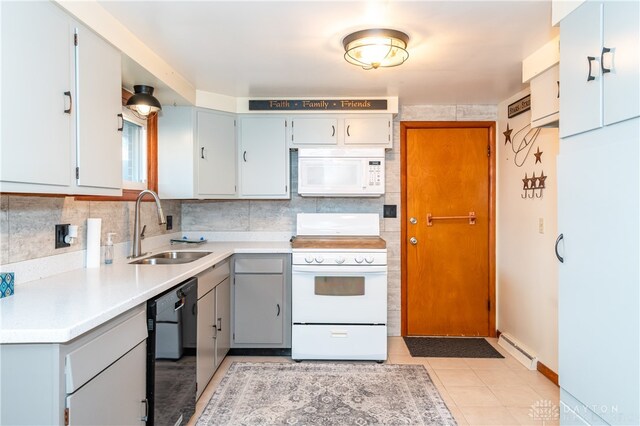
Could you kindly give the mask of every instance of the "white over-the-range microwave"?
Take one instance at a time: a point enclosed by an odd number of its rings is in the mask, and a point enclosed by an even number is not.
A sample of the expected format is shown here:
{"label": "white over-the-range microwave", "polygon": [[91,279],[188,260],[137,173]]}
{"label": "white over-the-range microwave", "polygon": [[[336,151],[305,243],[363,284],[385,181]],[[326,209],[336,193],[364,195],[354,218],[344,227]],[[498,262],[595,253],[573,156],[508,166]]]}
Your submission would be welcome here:
{"label": "white over-the-range microwave", "polygon": [[332,196],[341,197],[375,197],[384,194],[385,188],[385,154],[384,149],[368,148],[356,148],[310,149],[299,149],[298,156],[298,193],[302,196],[308,196],[327,197]]}

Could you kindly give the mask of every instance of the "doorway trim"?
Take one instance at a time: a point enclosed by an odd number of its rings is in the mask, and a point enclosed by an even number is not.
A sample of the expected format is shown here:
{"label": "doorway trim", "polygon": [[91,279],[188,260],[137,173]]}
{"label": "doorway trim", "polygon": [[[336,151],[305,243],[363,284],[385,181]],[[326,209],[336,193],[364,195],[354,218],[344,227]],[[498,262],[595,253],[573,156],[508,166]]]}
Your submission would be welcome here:
{"label": "doorway trim", "polygon": [[490,302],[489,317],[489,337],[496,337],[496,287],[495,283],[496,271],[495,263],[496,257],[496,225],[495,221],[496,205],[496,156],[495,141],[496,123],[492,121],[400,121],[400,128],[401,191],[401,336],[407,336],[407,307],[408,303],[407,294],[407,198],[407,131],[411,129],[463,128],[485,128],[489,130],[489,147],[490,151],[489,162],[489,297]]}

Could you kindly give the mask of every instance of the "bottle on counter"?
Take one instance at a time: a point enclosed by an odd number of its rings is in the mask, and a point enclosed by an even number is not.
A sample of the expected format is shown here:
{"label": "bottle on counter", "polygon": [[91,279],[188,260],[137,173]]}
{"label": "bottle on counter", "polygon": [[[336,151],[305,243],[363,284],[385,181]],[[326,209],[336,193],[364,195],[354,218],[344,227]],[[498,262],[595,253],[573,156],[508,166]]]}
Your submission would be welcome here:
{"label": "bottle on counter", "polygon": [[107,239],[105,249],[105,264],[112,264],[114,255],[114,250],[113,239],[112,237],[116,235],[116,233],[110,232],[111,233],[107,233]]}

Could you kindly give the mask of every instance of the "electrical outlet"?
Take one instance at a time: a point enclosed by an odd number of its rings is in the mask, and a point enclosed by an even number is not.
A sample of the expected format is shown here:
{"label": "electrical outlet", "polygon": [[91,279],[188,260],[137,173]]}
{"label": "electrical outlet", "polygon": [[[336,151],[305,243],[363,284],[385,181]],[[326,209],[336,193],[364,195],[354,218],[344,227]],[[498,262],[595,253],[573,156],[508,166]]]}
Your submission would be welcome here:
{"label": "electrical outlet", "polygon": [[166,218],[166,230],[172,230],[172,215],[167,215]]}
{"label": "electrical outlet", "polygon": [[65,242],[65,237],[69,232],[69,228],[70,224],[56,224],[55,227],[55,249],[68,247],[71,245]]}
{"label": "electrical outlet", "polygon": [[544,218],[538,218],[538,231],[540,234],[544,234],[545,230],[544,222]]}
{"label": "electrical outlet", "polygon": [[383,208],[383,217],[386,218],[396,218],[397,216],[397,205],[384,205]]}

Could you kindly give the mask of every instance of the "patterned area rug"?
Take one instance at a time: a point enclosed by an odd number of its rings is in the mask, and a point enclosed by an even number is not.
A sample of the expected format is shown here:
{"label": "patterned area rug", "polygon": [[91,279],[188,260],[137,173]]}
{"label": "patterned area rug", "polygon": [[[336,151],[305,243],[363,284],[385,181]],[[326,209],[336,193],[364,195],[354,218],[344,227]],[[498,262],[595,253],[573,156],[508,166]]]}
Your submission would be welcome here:
{"label": "patterned area rug", "polygon": [[446,357],[469,358],[504,358],[492,345],[483,338],[442,337],[406,337],[405,335],[404,339],[407,346],[412,357]]}
{"label": "patterned area rug", "polygon": [[235,362],[230,367],[196,425],[361,425],[457,425],[454,419],[431,380],[425,368],[420,365],[391,365],[348,363],[245,363]]}

